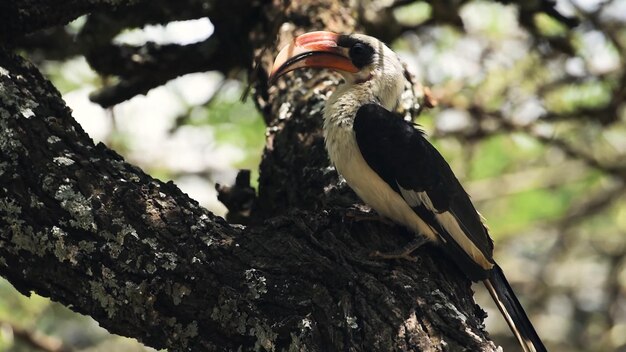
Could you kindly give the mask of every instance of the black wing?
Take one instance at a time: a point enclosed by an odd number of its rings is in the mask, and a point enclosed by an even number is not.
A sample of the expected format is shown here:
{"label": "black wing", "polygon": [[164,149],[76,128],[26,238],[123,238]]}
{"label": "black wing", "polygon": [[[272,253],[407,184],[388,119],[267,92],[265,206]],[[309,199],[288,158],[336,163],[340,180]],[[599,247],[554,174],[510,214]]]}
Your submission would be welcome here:
{"label": "black wing", "polygon": [[[353,127],[358,145],[363,156],[370,167],[411,205],[415,212],[438,233],[446,249],[459,266],[472,280],[484,279],[487,273],[483,265],[478,264],[461,246],[454,235],[467,237],[484,256],[488,261],[492,261],[493,243],[469,197],[440,153],[425,139],[424,134],[411,123],[375,104],[366,104],[357,111]],[[443,215],[450,216],[457,224],[441,221]],[[450,233],[460,229],[463,233]]]}

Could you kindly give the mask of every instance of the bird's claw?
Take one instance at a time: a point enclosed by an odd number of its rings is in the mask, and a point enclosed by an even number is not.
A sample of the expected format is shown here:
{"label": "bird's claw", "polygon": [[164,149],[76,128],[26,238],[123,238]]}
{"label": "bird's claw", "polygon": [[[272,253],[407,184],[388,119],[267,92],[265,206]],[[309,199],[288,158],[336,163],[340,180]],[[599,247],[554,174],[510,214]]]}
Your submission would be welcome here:
{"label": "bird's claw", "polygon": [[369,212],[365,212],[361,210],[355,209],[349,209],[345,212],[344,217],[356,222],[365,221],[374,221],[382,223],[390,226],[395,225],[395,223],[386,218],[383,217],[375,213]]}
{"label": "bird's claw", "polygon": [[371,253],[370,252],[370,257],[372,257],[384,260],[397,259],[403,259],[412,262],[417,262],[417,257],[411,255],[412,251],[408,252],[404,251],[400,253],[395,252],[385,253],[384,253],[377,250]]}
{"label": "bird's claw", "polygon": [[398,250],[391,252],[384,253],[379,251],[375,251],[370,254],[370,257],[377,257],[381,259],[402,259],[414,262],[418,261],[417,257],[410,255],[412,253],[423,245],[429,241],[423,236],[418,236],[402,248]]}

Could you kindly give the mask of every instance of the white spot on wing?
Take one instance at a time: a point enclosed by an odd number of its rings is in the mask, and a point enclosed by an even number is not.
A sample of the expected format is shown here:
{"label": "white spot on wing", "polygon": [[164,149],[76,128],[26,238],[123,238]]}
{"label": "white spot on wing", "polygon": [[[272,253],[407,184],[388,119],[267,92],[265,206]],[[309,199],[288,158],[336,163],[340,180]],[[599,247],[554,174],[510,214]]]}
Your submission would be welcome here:
{"label": "white spot on wing", "polygon": [[402,196],[405,200],[411,207],[415,207],[423,203],[419,196],[418,192],[411,190],[406,189],[399,185],[397,181],[396,182],[396,183],[400,191]]}
{"label": "white spot on wing", "polygon": [[417,192],[413,190],[406,189],[401,186],[396,182],[404,199],[405,199],[410,206],[414,207],[419,205],[423,205],[429,210],[434,213],[438,213],[438,210],[434,206],[431,199],[429,198],[428,194],[424,191]]}
{"label": "white spot on wing", "polygon": [[427,193],[423,191],[418,192],[404,188],[397,184],[402,196],[411,207],[415,207],[421,205],[433,213],[437,221],[450,235],[463,249],[471,258],[485,268],[490,269],[493,265],[484,255],[475,244],[468,236],[469,231],[450,211],[441,212],[436,209]]}
{"label": "white spot on wing", "polygon": [[436,213],[435,217],[441,225],[453,238],[473,260],[486,269],[490,269],[493,265],[478,248],[463,230],[461,227],[462,225],[452,213],[448,211],[440,213]]}
{"label": "white spot on wing", "polygon": [[434,206],[432,202],[432,201],[427,194],[428,193],[421,191],[423,192],[417,192],[417,194],[422,203],[423,204],[431,211],[434,213],[437,213],[438,211]]}

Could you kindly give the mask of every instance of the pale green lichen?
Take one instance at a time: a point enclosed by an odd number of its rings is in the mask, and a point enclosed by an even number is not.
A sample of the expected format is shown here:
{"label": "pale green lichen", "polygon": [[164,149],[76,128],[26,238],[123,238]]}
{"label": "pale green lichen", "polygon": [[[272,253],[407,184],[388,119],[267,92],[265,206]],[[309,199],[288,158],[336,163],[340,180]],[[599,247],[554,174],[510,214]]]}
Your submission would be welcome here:
{"label": "pale green lichen", "polygon": [[353,316],[346,316],[346,323],[349,328],[353,329],[357,329],[358,327],[357,321],[357,317]]}
{"label": "pale green lichen", "polygon": [[7,198],[0,198],[0,214],[2,214],[4,220],[8,222],[11,220],[15,219],[15,221],[19,221],[19,217],[22,211],[21,207],[13,199]]}
{"label": "pale green lichen", "polygon": [[303,318],[299,325],[301,329],[301,332],[304,333],[309,331],[312,330],[312,324],[313,324],[310,318],[306,317],[304,318]]}
{"label": "pale green lichen", "polygon": [[309,114],[311,115],[315,115],[320,113],[324,108],[326,104],[326,100],[322,100],[312,104],[310,108]]}
{"label": "pale green lichen", "polygon": [[61,141],[61,139],[59,137],[55,136],[50,136],[49,138],[48,136],[47,142],[51,144],[53,144]]}
{"label": "pale green lichen", "polygon": [[170,339],[177,341],[177,343],[183,349],[188,347],[188,341],[192,338],[198,336],[198,329],[197,322],[193,321],[189,324],[185,326],[183,324],[176,322],[176,318],[170,318],[166,320],[171,327],[170,335]]}
{"label": "pale green lichen", "polygon": [[288,102],[284,102],[279,108],[278,117],[281,121],[287,119],[291,117],[293,113],[292,108],[292,104]]}
{"label": "pale green lichen", "polygon": [[14,87],[3,84],[0,84],[0,101],[2,101],[3,105],[8,106],[13,106],[16,104],[14,98],[15,100],[15,92]]}
{"label": "pale green lichen", "polygon": [[42,208],[44,205],[44,203],[39,200],[36,195],[32,194],[31,193],[30,199],[30,203],[29,205],[31,208],[38,209]]}
{"label": "pale green lichen", "polygon": [[[0,101],[2,101],[3,105],[10,107],[12,106],[19,107],[20,115],[14,115],[14,117],[20,116],[28,118],[35,116],[33,110],[37,108],[39,105],[32,95],[26,96],[29,92],[20,89],[13,83],[9,84],[0,84]],[[19,75],[15,76],[15,82],[20,80],[25,81],[23,77]],[[3,76],[9,76],[8,75],[1,75]]]}
{"label": "pale green lichen", "polygon": [[117,259],[121,253],[121,252],[123,248],[122,244],[116,241],[110,241],[106,243],[106,247],[109,249],[109,253],[110,255],[113,259]]}
{"label": "pale green lichen", "polygon": [[250,317],[247,313],[240,310],[237,305],[240,301],[232,296],[232,292],[224,288],[218,296],[218,302],[214,307],[211,313],[211,318],[218,322],[224,327],[233,330],[242,335],[248,335],[256,338],[254,349],[256,351],[275,351],[275,342],[278,335],[267,322],[254,317]]}
{"label": "pale green lichen", "polygon": [[50,245],[43,236],[35,235],[33,228],[29,225],[25,225],[17,223],[10,224],[10,230],[13,234],[12,243],[19,249],[25,250],[42,258],[46,253]]}
{"label": "pale green lichen", "polygon": [[102,277],[107,280],[112,280],[114,279],[116,275],[115,275],[114,271],[109,268],[105,266],[102,266],[101,271]]}
{"label": "pale green lichen", "polygon": [[7,162],[1,161],[0,162],[0,176],[4,175],[7,171],[12,171],[11,164]]}
{"label": "pale green lichen", "polygon": [[144,321],[152,321],[156,319],[157,314],[152,307],[157,298],[152,294],[148,288],[149,285],[147,281],[143,281],[137,284],[137,283],[128,280],[124,285],[122,296],[127,298],[123,303],[133,311],[134,315],[139,317]]}
{"label": "pale green lichen", "polygon": [[80,193],[75,191],[69,184],[61,184],[53,196],[59,201],[62,208],[69,212],[73,219],[69,220],[71,225],[77,228],[85,230],[92,231],[97,229],[93,216],[91,206],[87,199]]}
{"label": "pale green lichen", "polygon": [[34,117],[35,115],[32,109],[28,107],[26,107],[22,109],[21,108],[20,112],[23,117],[28,119]]}
{"label": "pale green lichen", "polygon": [[250,335],[256,337],[255,346],[255,351],[275,351],[275,341],[278,336],[278,334],[274,331],[271,328],[267,323],[263,322],[258,324],[254,327],[250,329]]}
{"label": "pale green lichen", "polygon": [[183,331],[182,336],[185,338],[192,338],[198,336],[198,325],[197,321],[192,321]]}
{"label": "pale green lichen", "polygon": [[225,327],[233,330],[242,335],[246,334],[247,313],[239,311],[236,300],[230,297],[230,293],[225,289],[218,295],[218,304],[215,305],[211,313],[211,318],[221,324]]}
{"label": "pale green lichen", "polygon": [[89,283],[91,291],[91,295],[100,305],[107,314],[109,318],[113,318],[116,313],[117,309],[117,300],[111,295],[107,292],[104,286],[101,282],[95,281],[90,281]]}
{"label": "pale green lichen", "polygon": [[283,351],[292,352],[301,352],[308,351],[305,346],[302,345],[302,341],[301,337],[292,332],[293,333],[290,333],[291,340],[290,344],[287,349],[283,349]]}
{"label": "pale green lichen", "polygon": [[57,165],[62,166],[69,166],[74,164],[75,163],[73,159],[66,157],[63,156],[59,157],[54,157],[53,160]]}
{"label": "pale green lichen", "polygon": [[140,239],[139,238],[137,231],[131,226],[125,223],[120,231],[120,236],[127,237],[125,236],[130,235],[136,239]]}
{"label": "pale green lichen", "polygon": [[3,222],[8,223],[8,229],[12,236],[12,243],[19,249],[28,251],[41,257],[46,253],[46,249],[49,248],[49,244],[45,235],[35,234],[33,227],[25,223],[25,221],[20,218],[22,209],[15,201],[9,198],[0,198],[0,216]]}
{"label": "pale green lichen", "polygon": [[207,247],[211,247],[212,246],[214,242],[214,238],[208,236],[204,239],[204,243],[205,243]]}
{"label": "pale green lichen", "polygon": [[114,235],[105,230],[104,234],[105,238],[109,240],[107,244],[110,253],[113,258],[118,258],[123,248],[124,242],[126,237],[130,235],[136,239],[140,238],[137,233],[137,232],[131,225],[124,223],[122,219],[117,218],[112,221],[112,224],[120,227],[120,230]]}
{"label": "pale green lichen", "polygon": [[253,268],[245,271],[244,274],[246,280],[246,284],[250,291],[249,295],[254,299],[257,299],[261,297],[261,295],[267,293],[267,281],[265,277],[257,270]]}
{"label": "pale green lichen", "polygon": [[170,294],[173,300],[174,305],[179,305],[182,301],[183,298],[191,293],[191,289],[187,286],[179,283],[174,283],[171,290]]}
{"label": "pale green lichen", "polygon": [[154,256],[158,259],[165,259],[161,266],[165,269],[168,270],[172,270],[176,268],[177,266],[178,259],[176,255],[176,254],[169,252],[156,252]]}
{"label": "pale green lichen", "polygon": [[313,322],[307,317],[303,318],[299,324],[300,332],[297,334],[293,332],[290,334],[291,340],[290,344],[286,350],[286,351],[291,352],[304,352],[309,351],[306,345],[302,345],[305,338],[309,337],[310,333],[311,333],[312,329]]}
{"label": "pale green lichen", "polygon": [[158,241],[155,239],[150,237],[146,237],[141,240],[141,242],[150,246],[151,250],[156,251],[158,250]]}
{"label": "pale green lichen", "polygon": [[95,243],[91,241],[88,241],[83,240],[79,241],[78,245],[82,254],[89,254],[93,253],[96,249]]}
{"label": "pale green lichen", "polygon": [[13,129],[9,127],[7,120],[12,116],[8,111],[4,110],[0,110],[0,150],[4,156],[14,163],[18,157],[18,153],[23,147],[16,134]]}
{"label": "pale green lichen", "polygon": [[147,263],[149,264],[146,264],[145,269],[149,274],[153,274],[155,273],[157,269],[155,265],[151,263]]}
{"label": "pale green lichen", "polygon": [[56,239],[54,242],[54,253],[56,257],[62,261],[67,260],[73,265],[77,265],[78,263],[77,257],[81,250],[77,246],[69,245],[65,245],[65,238],[67,237],[67,233],[57,226],[53,226],[51,230],[52,237]]}

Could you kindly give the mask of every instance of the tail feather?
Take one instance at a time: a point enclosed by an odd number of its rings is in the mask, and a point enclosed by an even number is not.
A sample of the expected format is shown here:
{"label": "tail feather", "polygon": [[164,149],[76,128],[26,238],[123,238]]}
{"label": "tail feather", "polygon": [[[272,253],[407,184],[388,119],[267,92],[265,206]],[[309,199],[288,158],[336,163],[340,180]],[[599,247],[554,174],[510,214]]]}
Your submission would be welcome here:
{"label": "tail feather", "polygon": [[525,352],[547,352],[547,351],[520,303],[517,299],[504,274],[499,266],[495,264],[490,277],[483,281],[486,287],[508,324],[511,330],[516,337]]}

